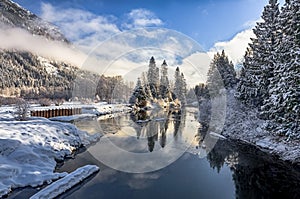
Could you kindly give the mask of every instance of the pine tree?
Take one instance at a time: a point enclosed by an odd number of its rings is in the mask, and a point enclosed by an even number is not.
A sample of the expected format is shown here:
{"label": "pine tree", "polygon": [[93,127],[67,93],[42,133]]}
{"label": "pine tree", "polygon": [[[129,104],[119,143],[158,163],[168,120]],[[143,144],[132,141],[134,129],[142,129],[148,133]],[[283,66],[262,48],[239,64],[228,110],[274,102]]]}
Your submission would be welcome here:
{"label": "pine tree", "polygon": [[262,115],[266,118],[274,122],[269,124],[269,129],[281,135],[285,135],[289,137],[293,137],[300,138],[300,64],[300,24],[299,26],[300,18],[300,2],[297,0],[289,0],[284,6],[280,15],[281,34],[279,38],[281,41],[276,51],[277,59],[276,66],[274,72],[274,76],[269,79],[270,83],[269,87],[269,97],[264,101],[264,105],[262,107]]}
{"label": "pine tree", "polygon": [[146,98],[146,94],[142,85],[140,78],[138,78],[136,85],[136,86],[132,95],[129,101],[130,104],[134,104],[140,106],[138,105],[144,103],[144,101],[145,101],[147,97]]}
{"label": "pine tree", "polygon": [[275,66],[276,58],[275,50],[278,45],[278,40],[276,40],[279,30],[278,22],[279,10],[277,0],[269,0],[269,4],[265,7],[262,16],[263,22],[258,23],[253,31],[256,37],[251,39],[252,41],[250,47],[247,51],[245,55],[245,60],[243,66],[244,70],[240,78],[240,82],[237,88],[237,96],[243,101],[255,106],[262,105],[263,99],[268,97],[268,86],[270,82],[270,78],[274,77],[273,71]]}
{"label": "pine tree", "polygon": [[244,61],[243,66],[241,70],[240,77],[240,81],[237,86],[237,88],[236,97],[243,101],[245,103],[249,105],[256,104],[258,104],[259,99],[258,90],[258,78],[261,74],[261,72],[260,67],[257,66],[252,64],[253,62],[253,51],[249,48],[247,48],[244,58]]}
{"label": "pine tree", "polygon": [[186,96],[187,90],[186,86],[186,81],[182,72],[181,74],[180,71],[179,67],[177,67],[175,73],[175,79],[174,90],[175,98],[176,98],[180,101],[182,105],[186,104]]}
{"label": "pine tree", "polygon": [[162,99],[165,99],[169,97],[170,88],[168,76],[168,70],[167,66],[168,66],[165,60],[164,60],[162,65],[161,66],[161,71],[160,88],[160,94]]}
{"label": "pine tree", "polygon": [[236,77],[236,73],[233,66],[232,62],[230,62],[223,49],[222,54],[216,53],[210,65],[210,67],[207,76],[207,85],[212,95],[218,94],[220,90],[224,88],[228,89],[233,88],[237,81]]}
{"label": "pine tree", "polygon": [[159,69],[156,65],[154,57],[152,56],[149,62],[149,67],[147,75],[147,77],[150,89],[151,89],[151,93],[154,98],[156,98],[158,97],[159,79]]}

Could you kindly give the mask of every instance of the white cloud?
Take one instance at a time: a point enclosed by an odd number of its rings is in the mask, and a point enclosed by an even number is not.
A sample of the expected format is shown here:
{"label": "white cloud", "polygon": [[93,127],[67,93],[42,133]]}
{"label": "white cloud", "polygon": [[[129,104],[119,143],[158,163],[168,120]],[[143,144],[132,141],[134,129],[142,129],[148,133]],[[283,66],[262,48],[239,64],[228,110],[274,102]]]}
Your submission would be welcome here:
{"label": "white cloud", "polygon": [[209,50],[209,54],[212,58],[214,54],[223,50],[225,50],[225,52],[233,62],[235,64],[242,60],[243,57],[245,53],[246,49],[251,41],[250,38],[254,38],[255,36],[252,30],[253,29],[247,29],[235,35],[232,39],[228,41],[218,42]]}
{"label": "white cloud", "polygon": [[196,52],[187,57],[183,59],[182,63],[180,66],[180,71],[184,73],[187,83],[187,85],[191,87],[196,85],[197,84],[206,82],[207,77],[206,77],[211,60],[211,59],[207,53],[203,52]]}
{"label": "white cloud", "polygon": [[148,10],[144,9],[134,9],[129,13],[127,14],[128,20],[130,22],[123,24],[124,27],[129,28],[136,28],[154,26],[159,26],[163,25],[163,22],[152,12]]}
{"label": "white cloud", "polygon": [[42,13],[41,17],[46,20],[55,24],[59,26],[65,36],[73,42],[84,48],[89,50],[100,42],[105,40],[115,34],[121,32],[115,23],[114,24],[115,18],[112,16],[100,16],[84,10],[76,9],[61,9],[52,5],[48,3],[42,3],[42,8],[41,6]]}

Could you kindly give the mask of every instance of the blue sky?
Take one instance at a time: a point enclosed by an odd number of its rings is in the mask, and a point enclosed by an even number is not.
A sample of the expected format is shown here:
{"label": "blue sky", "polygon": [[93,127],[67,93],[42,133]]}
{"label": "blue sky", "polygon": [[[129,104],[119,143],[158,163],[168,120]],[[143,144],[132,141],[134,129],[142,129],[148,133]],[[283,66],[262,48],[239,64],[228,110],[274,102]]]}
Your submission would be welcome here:
{"label": "blue sky", "polygon": [[[265,0],[183,0],[185,1],[174,0],[89,0],[38,0],[30,1],[26,0],[14,0],[19,4],[40,16],[44,16],[45,14],[42,8],[44,4],[53,6],[55,10],[74,9],[86,11],[98,16],[102,16],[108,19],[109,23],[116,25],[117,28],[121,30],[130,28],[129,24],[133,19],[130,20],[129,13],[137,9],[142,9],[151,12],[150,17],[160,20],[160,23],[147,24],[150,26],[158,26],[175,30],[183,33],[195,40],[206,50],[212,48],[216,42],[230,40],[238,33],[248,28],[255,20],[259,19],[264,6],[269,1]],[[58,26],[64,25],[57,23]]]}

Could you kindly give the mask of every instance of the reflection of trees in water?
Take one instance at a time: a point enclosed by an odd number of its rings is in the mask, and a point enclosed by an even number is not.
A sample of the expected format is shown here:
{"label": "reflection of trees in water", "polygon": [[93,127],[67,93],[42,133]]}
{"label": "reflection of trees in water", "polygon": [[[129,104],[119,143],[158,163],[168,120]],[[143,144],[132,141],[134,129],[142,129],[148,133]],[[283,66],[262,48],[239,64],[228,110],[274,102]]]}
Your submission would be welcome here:
{"label": "reflection of trees in water", "polygon": [[121,117],[117,117],[119,118],[108,118],[104,120],[99,121],[99,126],[101,127],[102,131],[102,133],[106,134],[110,133],[114,134],[121,130],[121,125],[123,121],[123,118]]}
{"label": "reflection of trees in water", "polygon": [[173,136],[176,141],[178,137],[180,137],[185,126],[186,114],[186,109],[180,109],[182,110],[176,111],[172,113],[173,115],[174,121],[173,119],[174,125],[174,131]]}
{"label": "reflection of trees in water", "polygon": [[207,158],[212,168],[216,168],[219,173],[220,170],[225,163],[229,166],[233,173],[233,177],[236,187],[236,198],[300,198],[300,172],[299,167],[297,168],[268,154],[257,149],[256,147],[237,142],[223,140],[219,140],[215,146],[208,155]]}
{"label": "reflection of trees in water", "polygon": [[[160,110],[158,111],[143,111],[135,112],[130,115],[131,120],[138,124],[134,127],[137,134],[137,138],[143,136],[147,137],[149,151],[151,152],[154,150],[155,142],[159,141],[160,146],[163,148],[165,147],[167,140],[167,132],[171,124],[174,126],[173,138],[176,139],[179,131],[180,133],[184,127],[185,123],[185,111],[176,111],[168,110],[169,111]],[[140,122],[144,120],[146,122]]]}

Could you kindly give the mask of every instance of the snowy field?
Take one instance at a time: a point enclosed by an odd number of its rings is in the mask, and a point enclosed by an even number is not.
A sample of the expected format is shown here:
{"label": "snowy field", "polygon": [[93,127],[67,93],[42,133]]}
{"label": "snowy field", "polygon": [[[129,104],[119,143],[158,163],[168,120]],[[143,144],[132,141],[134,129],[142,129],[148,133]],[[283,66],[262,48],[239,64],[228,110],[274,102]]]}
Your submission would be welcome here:
{"label": "snowy field", "polygon": [[[74,151],[80,147],[89,145],[91,142],[95,142],[100,138],[99,134],[90,135],[87,133],[76,128],[74,125],[50,120],[45,118],[29,117],[27,121],[15,121],[14,107],[9,106],[0,108],[0,194],[0,198],[16,188],[30,186],[34,187],[52,182],[67,175],[67,173],[54,173],[57,160],[61,161],[66,157],[71,156]],[[93,117],[97,115],[103,115],[128,111],[131,109],[124,105],[112,105],[101,103],[103,104],[85,105],[78,104],[75,106],[83,108],[83,114],[81,115],[56,118],[58,120],[67,121],[78,118],[85,117]],[[39,109],[48,109],[52,107],[41,107],[34,105],[30,108]],[[74,106],[74,104],[66,104],[67,107]]]}

